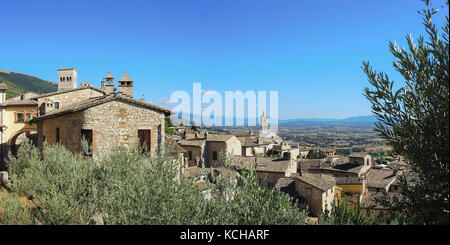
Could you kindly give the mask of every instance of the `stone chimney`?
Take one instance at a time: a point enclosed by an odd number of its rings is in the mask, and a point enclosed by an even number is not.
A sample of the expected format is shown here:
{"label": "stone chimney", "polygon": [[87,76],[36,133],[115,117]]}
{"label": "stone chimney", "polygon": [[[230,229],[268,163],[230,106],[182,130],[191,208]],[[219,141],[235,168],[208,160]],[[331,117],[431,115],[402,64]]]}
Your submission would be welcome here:
{"label": "stone chimney", "polygon": [[126,72],[125,73],[119,81],[119,92],[120,92],[132,98],[133,98],[133,81]]}

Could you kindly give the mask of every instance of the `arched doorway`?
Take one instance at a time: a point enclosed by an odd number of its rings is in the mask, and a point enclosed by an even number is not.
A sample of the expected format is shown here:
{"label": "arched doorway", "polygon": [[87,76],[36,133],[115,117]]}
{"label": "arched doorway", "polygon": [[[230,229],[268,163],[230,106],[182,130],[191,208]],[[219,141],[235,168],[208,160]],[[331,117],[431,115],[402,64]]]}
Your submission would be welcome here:
{"label": "arched doorway", "polygon": [[16,156],[21,143],[26,139],[28,138],[33,145],[37,147],[38,134],[37,133],[36,129],[23,129],[14,134],[14,135],[10,140],[8,145],[9,145],[11,152],[13,156]]}

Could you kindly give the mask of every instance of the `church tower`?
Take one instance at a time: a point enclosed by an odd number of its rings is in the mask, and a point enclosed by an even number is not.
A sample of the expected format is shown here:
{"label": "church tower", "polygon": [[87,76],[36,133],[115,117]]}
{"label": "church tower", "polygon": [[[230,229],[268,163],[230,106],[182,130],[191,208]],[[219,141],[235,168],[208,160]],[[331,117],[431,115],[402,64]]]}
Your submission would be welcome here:
{"label": "church tower", "polygon": [[269,134],[268,127],[268,120],[264,111],[263,111],[261,116],[260,119],[260,133],[259,131],[260,137],[264,138],[265,136]]}
{"label": "church tower", "polygon": [[77,70],[73,68],[62,68],[58,69],[58,91],[68,89],[72,89],[77,88]]}

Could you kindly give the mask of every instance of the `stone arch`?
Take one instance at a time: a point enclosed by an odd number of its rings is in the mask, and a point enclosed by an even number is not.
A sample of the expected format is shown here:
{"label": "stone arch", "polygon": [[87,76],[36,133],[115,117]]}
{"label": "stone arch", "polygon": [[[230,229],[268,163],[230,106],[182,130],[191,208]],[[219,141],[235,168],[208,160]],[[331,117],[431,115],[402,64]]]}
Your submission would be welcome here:
{"label": "stone arch", "polygon": [[[33,144],[37,145],[37,129],[35,128],[24,128],[14,133],[7,142],[7,144],[13,156],[16,156],[20,144],[24,137],[31,139]],[[35,136],[35,139],[31,138]]]}

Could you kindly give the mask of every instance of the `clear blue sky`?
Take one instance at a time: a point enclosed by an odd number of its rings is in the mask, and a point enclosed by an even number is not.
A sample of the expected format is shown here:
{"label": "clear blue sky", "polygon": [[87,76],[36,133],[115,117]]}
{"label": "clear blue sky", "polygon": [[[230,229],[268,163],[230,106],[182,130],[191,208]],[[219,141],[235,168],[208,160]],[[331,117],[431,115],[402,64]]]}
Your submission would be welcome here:
{"label": "clear blue sky", "polygon": [[[362,95],[363,88],[369,84],[361,69],[362,60],[369,60],[377,70],[387,71],[394,80],[401,80],[392,67],[393,58],[388,49],[388,42],[396,40],[401,46],[405,45],[405,35],[411,33],[414,37],[424,33],[418,10],[425,6],[420,0],[335,1],[233,0],[136,1],[132,0],[122,1],[44,1],[2,0],[0,6],[0,69],[30,74],[51,81],[57,81],[57,67],[75,67],[78,71],[78,83],[86,80],[100,87],[100,80],[110,71],[119,79],[125,69],[134,80],[135,97],[154,102],[168,98],[173,91],[180,89],[192,93],[192,82],[201,82],[203,89],[217,90],[222,93],[226,90],[279,90],[279,118],[338,118],[370,114],[369,104]],[[432,1],[437,8],[444,1]]]}

